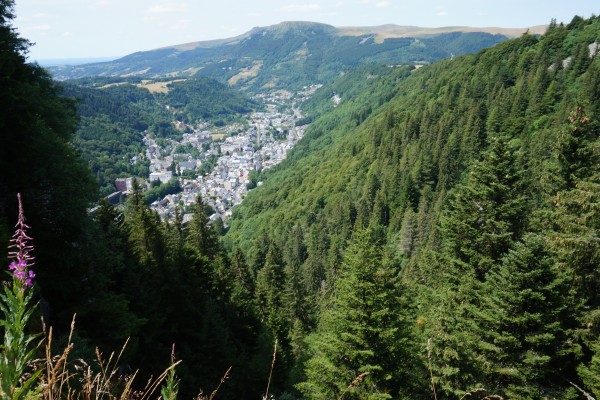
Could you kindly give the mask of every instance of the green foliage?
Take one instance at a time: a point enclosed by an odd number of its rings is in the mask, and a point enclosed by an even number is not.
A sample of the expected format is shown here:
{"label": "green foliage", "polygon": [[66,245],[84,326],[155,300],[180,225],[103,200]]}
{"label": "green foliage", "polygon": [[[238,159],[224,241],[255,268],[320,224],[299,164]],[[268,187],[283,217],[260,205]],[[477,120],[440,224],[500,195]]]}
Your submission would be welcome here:
{"label": "green foliage", "polygon": [[203,162],[198,172],[198,175],[203,176],[204,176],[211,173],[216,165],[218,158],[216,155],[212,154],[206,158]]}
{"label": "green foliage", "polygon": [[381,250],[373,240],[373,232],[358,229],[354,234],[345,254],[331,299],[331,305],[322,311],[317,330],[308,340],[310,358],[306,364],[307,381],[297,386],[305,398],[318,399],[339,398],[343,393],[345,398],[366,399],[382,399],[404,397],[412,392],[407,376],[412,373],[411,346],[409,340],[407,316],[403,313],[402,294],[395,279],[395,266],[383,257]]}
{"label": "green foliage", "polygon": [[272,333],[275,337],[280,338],[285,337],[287,329],[287,321],[283,312],[283,294],[285,281],[284,268],[281,251],[275,242],[271,242],[265,260],[264,264],[257,274],[256,281],[256,301],[258,313]]}
{"label": "green foliage", "polygon": [[[598,122],[597,90],[599,58],[581,50],[600,38],[600,19],[593,17],[570,26],[553,26],[543,37],[525,35],[476,54],[436,63],[411,72],[398,68],[359,69],[322,88],[305,107],[314,121],[284,162],[260,176],[264,184],[249,193],[243,204],[236,209],[225,241],[253,257],[265,259],[264,236],[286,244],[295,237],[293,230],[301,226],[303,250],[301,266],[286,260],[288,270],[303,277],[289,282],[290,298],[304,298],[304,307],[290,324],[289,337],[308,336],[308,348],[295,354],[298,364],[309,358],[300,391],[335,397],[359,374],[358,366],[344,376],[345,384],[334,380],[346,364],[330,355],[345,347],[322,332],[331,309],[336,307],[337,286],[343,278],[339,266],[353,232],[368,226],[401,265],[401,281],[418,293],[413,300],[418,310],[417,329],[408,336],[419,344],[422,365],[431,365],[431,381],[443,396],[460,397],[484,386],[481,396],[501,394],[511,398],[536,398],[547,392],[566,399],[574,394],[569,381],[591,393],[598,385],[592,374],[597,368],[598,285],[597,208]],[[497,316],[499,306],[519,309],[522,314]],[[542,297],[549,302],[540,312],[526,309]],[[335,108],[332,98],[335,93],[343,100]],[[406,313],[409,307],[400,305],[396,314]],[[320,377],[336,384],[318,384]],[[575,64],[562,62],[571,55]],[[408,382],[423,384],[423,377]]]}
{"label": "green foliage", "polygon": [[182,190],[179,180],[176,178],[172,178],[171,180],[165,183],[162,183],[157,186],[154,186],[144,193],[144,200],[146,204],[150,204],[157,200],[161,199],[170,194],[175,194],[181,192]]}
{"label": "green foliage", "polygon": [[572,367],[568,354],[574,350],[569,343],[568,332],[574,322],[573,317],[579,310],[571,289],[571,283],[566,272],[555,267],[553,255],[549,253],[542,238],[536,235],[526,235],[521,242],[516,243],[497,267],[493,269],[482,288],[479,306],[474,311],[478,329],[482,338],[479,346],[482,357],[477,360],[485,375],[484,386],[490,391],[512,399],[542,398],[551,392],[556,397],[562,397],[560,388],[564,386],[558,379]]}
{"label": "green foliage", "polygon": [[182,121],[192,124],[204,120],[219,120],[222,125],[227,122],[233,122],[238,120],[240,115],[246,114],[259,107],[240,93],[213,79],[205,77],[189,78],[182,82],[174,82],[170,84],[168,93],[157,96],[160,102],[176,108],[176,114]]}
{"label": "green foliage", "polygon": [[[368,63],[398,64],[403,57],[443,57],[447,51],[465,47],[465,33],[415,41],[400,39],[376,43],[367,37],[356,51],[356,38],[336,37],[329,26],[309,25],[320,36],[308,32],[304,23],[292,23],[243,38],[220,63],[205,64],[200,73],[228,79],[260,59],[261,73],[238,81],[247,88],[301,86],[308,78],[327,82],[348,68],[366,64],[333,84],[324,86],[306,106],[308,118],[315,121],[284,162],[259,176],[263,182],[236,211],[224,241],[237,250],[230,261],[207,217],[208,210],[200,197],[187,225],[178,209],[174,221],[164,222],[149,209],[137,184],[123,212],[103,204],[92,221],[86,214],[94,184],[71,144],[76,125],[74,104],[59,95],[59,87],[37,66],[25,64],[26,43],[9,26],[12,2],[2,2],[0,80],[0,125],[4,131],[0,144],[0,227],[9,226],[14,193],[21,189],[32,206],[30,220],[36,229],[40,292],[57,332],[64,331],[73,312],[78,312],[83,339],[108,350],[127,335],[134,339],[123,359],[145,376],[160,374],[168,347],[175,342],[181,357],[179,395],[187,398],[218,381],[230,365],[237,372],[222,392],[223,398],[257,397],[263,391],[275,337],[279,344],[273,392],[296,388],[307,398],[429,398],[430,388],[446,398],[500,395],[507,398],[573,398],[571,384],[597,395],[599,303],[598,291],[598,105],[599,57],[590,57],[588,45],[600,38],[600,18],[576,18],[567,26],[552,24],[542,38],[527,34],[471,56],[459,57],[420,68],[372,66]],[[65,87],[89,97],[80,110],[83,128],[76,144],[115,166],[107,181],[132,167],[121,164],[137,153],[143,129],[160,140],[175,134],[171,117],[193,121],[202,106],[223,121],[246,104],[238,95],[228,98],[222,86],[202,78],[170,83],[172,97],[145,93],[133,79],[100,78]],[[177,50],[161,49],[151,54],[163,69]],[[222,56],[219,46],[194,49],[208,58]],[[219,98],[213,105],[192,97],[203,90]],[[19,348],[21,358],[32,355],[26,334]],[[174,371],[166,384],[165,398],[176,392]],[[146,62],[142,53],[121,62]],[[7,307],[17,308],[6,287]],[[162,101],[179,102],[168,113]],[[336,108],[331,100],[334,93],[342,99]],[[502,39],[479,36],[487,44]]]}
{"label": "green foliage", "polygon": [[31,304],[33,293],[31,289],[25,287],[16,279],[11,279],[11,282],[3,287],[3,292],[0,296],[0,310],[2,314],[0,325],[4,334],[2,344],[0,348],[0,398],[14,400],[25,399],[34,388],[42,370],[35,371],[30,376],[26,376],[31,363],[35,357],[36,348],[40,346],[36,342],[36,335],[26,334],[26,328],[29,320],[35,309]]}
{"label": "green foliage", "polygon": [[522,186],[516,164],[516,158],[505,137],[493,137],[488,148],[484,153],[481,160],[472,165],[465,185],[457,185],[456,193],[450,200],[448,213],[442,217],[441,222],[445,241],[449,247],[448,252],[460,262],[474,268],[476,277],[483,282],[487,272],[508,250],[513,240],[518,238],[524,224],[524,212],[526,208],[526,200],[522,193]]}
{"label": "green foliage", "polygon": [[71,69],[65,68],[54,71],[60,79],[88,76],[103,75],[109,67],[110,73],[123,75],[150,67],[149,77],[174,75],[187,76],[191,75],[215,78],[253,92],[259,92],[266,88],[301,90],[306,85],[330,82],[349,70],[362,65],[397,65],[418,62],[431,62],[456,55],[471,53],[506,40],[506,36],[472,32],[445,33],[431,37],[386,39],[381,43],[374,40],[374,35],[348,36],[342,34],[333,27],[325,24],[305,22],[285,22],[278,25],[254,29],[243,36],[186,50],[171,48],[136,53],[103,65],[90,65]]}
{"label": "green foliage", "polygon": [[[171,358],[171,363],[170,368],[165,379],[165,382],[161,388],[161,398],[164,400],[176,400],[177,398],[179,387],[179,382],[176,377],[174,353]],[[173,353],[174,351],[174,345],[173,347]]]}

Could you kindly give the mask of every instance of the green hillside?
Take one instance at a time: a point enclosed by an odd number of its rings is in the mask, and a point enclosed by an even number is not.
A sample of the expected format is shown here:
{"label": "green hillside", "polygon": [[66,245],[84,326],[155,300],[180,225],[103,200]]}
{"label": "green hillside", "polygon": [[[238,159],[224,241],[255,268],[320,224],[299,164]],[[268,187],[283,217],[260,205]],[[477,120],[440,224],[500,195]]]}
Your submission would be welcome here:
{"label": "green hillside", "polygon": [[[329,48],[310,38],[332,30],[324,25],[288,23],[227,42],[235,56],[202,70],[251,90],[264,86],[299,85],[306,77],[326,83],[305,106],[306,119],[314,121],[285,161],[251,179],[257,186],[236,210],[227,231],[199,195],[186,216],[178,207],[167,222],[148,206],[136,180],[125,204],[116,208],[103,201],[91,216],[98,194],[89,166],[127,170],[132,166],[122,161],[140,149],[138,141],[145,129],[158,136],[173,135],[172,119],[214,118],[215,123],[255,106],[208,77],[141,80],[137,77],[96,77],[61,85],[39,66],[25,62],[29,43],[12,28],[14,1],[0,1],[0,223],[0,243],[11,246],[4,259],[6,283],[0,295],[0,398],[89,398],[208,398],[231,399],[590,399],[600,397],[600,56],[600,17],[574,18],[567,26],[551,23],[543,37],[527,34],[472,55],[451,57],[418,69],[399,60],[408,45],[432,57],[440,48],[427,41],[369,43],[369,37],[353,37],[353,48],[365,65],[341,50],[347,37],[337,35]],[[222,50],[219,40],[205,47],[173,48],[151,53],[155,60]],[[104,69],[103,74],[139,72],[149,54],[132,54],[128,72]],[[459,33],[443,37],[445,52],[467,37]],[[259,66],[242,54],[262,57]],[[499,38],[476,36],[488,44]],[[279,44],[282,52],[272,55],[273,44]],[[313,64],[310,54],[323,56]]]}
{"label": "green hillside", "polygon": [[[508,398],[577,397],[577,390],[567,382],[583,381],[589,390],[599,390],[592,371],[598,371],[599,249],[596,239],[598,231],[600,85],[600,63],[595,50],[600,37],[600,18],[584,20],[576,16],[568,26],[552,24],[541,39],[528,34],[473,55],[442,61],[409,73],[405,69],[363,70],[321,90],[307,106],[313,115],[319,116],[285,162],[262,176],[264,183],[237,208],[226,239],[229,247],[240,246],[254,263],[259,282],[263,269],[261,256],[270,243],[283,249],[284,270],[288,277],[284,292],[292,292],[299,309],[280,308],[295,350],[294,338],[309,334],[301,358],[306,357],[304,383],[296,387],[308,398],[332,398],[362,372],[369,372],[368,383],[351,392],[359,398],[376,398],[373,386],[395,398],[431,397],[431,379],[443,397],[459,398],[475,388],[486,388],[471,396],[496,394]],[[393,318],[403,319],[396,328],[410,331],[402,336],[414,353],[392,360],[391,343],[372,341],[366,335],[383,335],[381,323],[350,319],[347,287],[362,269],[371,267],[371,273],[398,276],[395,286],[399,300]],[[387,309],[374,292],[361,302],[375,314]],[[375,250],[378,266],[364,266],[354,255]],[[331,104],[331,93],[340,93],[342,101],[333,111],[322,114]],[[351,81],[358,82],[358,92],[345,99],[344,91],[352,92]],[[361,356],[342,355],[341,349],[366,352]],[[357,337],[343,339],[353,328]],[[547,306],[538,305],[534,299],[545,299]],[[511,310],[506,317],[496,316],[504,310]],[[410,370],[422,377],[409,378]]]}
{"label": "green hillside", "polygon": [[357,36],[347,35],[330,25],[308,22],[286,22],[273,26],[256,28],[239,37],[217,41],[195,43],[136,53],[114,61],[74,67],[55,67],[50,70],[57,79],[68,79],[92,76],[136,76],[153,78],[168,76],[189,76],[193,75],[208,76],[252,92],[274,88],[299,89],[306,85],[329,82],[343,72],[360,65],[426,63],[457,55],[471,53],[496,44],[508,38],[504,35],[479,32],[452,32],[420,37],[387,38],[381,42],[376,39],[377,35],[367,33]]}

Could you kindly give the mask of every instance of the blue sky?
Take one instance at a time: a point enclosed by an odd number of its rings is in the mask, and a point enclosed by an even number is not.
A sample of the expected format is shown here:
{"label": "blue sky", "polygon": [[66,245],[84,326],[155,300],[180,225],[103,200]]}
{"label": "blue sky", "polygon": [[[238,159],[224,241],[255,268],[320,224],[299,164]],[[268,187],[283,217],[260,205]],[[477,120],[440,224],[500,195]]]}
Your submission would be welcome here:
{"label": "blue sky", "polygon": [[429,27],[456,26],[497,27],[523,27],[546,24],[553,18],[568,23],[575,14],[587,17],[600,12],[600,0],[365,0],[181,0],[16,0],[16,18],[14,25],[22,36],[35,43],[29,54],[31,60],[120,56],[143,50],[196,41],[230,37],[241,34],[256,26],[265,26],[292,20],[316,21],[338,26],[369,26],[385,24],[410,25]]}

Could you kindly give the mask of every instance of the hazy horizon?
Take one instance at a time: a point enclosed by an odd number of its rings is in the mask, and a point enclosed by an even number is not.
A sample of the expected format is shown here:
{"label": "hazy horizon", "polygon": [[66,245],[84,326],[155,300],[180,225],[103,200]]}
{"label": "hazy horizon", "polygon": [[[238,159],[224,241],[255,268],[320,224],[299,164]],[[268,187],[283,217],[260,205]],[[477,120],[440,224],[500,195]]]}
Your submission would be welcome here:
{"label": "hazy horizon", "polygon": [[534,1],[508,0],[502,1],[480,0],[423,0],[417,3],[395,0],[320,0],[305,2],[266,0],[242,3],[226,0],[204,4],[182,1],[157,1],[131,0],[119,2],[115,0],[21,0],[16,2],[14,26],[21,36],[36,44],[30,48],[29,60],[54,60],[100,58],[118,58],[135,52],[192,42],[228,38],[242,34],[254,27],[272,25],[285,21],[299,20],[326,23],[337,27],[352,26],[375,26],[388,24],[427,27],[463,26],[517,28],[548,24],[552,18],[567,23],[576,15],[589,18],[596,10],[589,0],[574,0],[567,2],[560,0]]}

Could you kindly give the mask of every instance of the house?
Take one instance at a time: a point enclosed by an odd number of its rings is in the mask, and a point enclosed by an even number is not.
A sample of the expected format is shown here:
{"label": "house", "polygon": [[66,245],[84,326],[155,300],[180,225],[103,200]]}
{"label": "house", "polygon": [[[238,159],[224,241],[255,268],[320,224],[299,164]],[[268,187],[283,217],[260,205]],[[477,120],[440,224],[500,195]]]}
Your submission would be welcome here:
{"label": "house", "polygon": [[158,180],[162,183],[166,183],[173,178],[173,173],[170,171],[162,171],[160,172],[152,172],[150,175],[149,180],[152,182]]}

